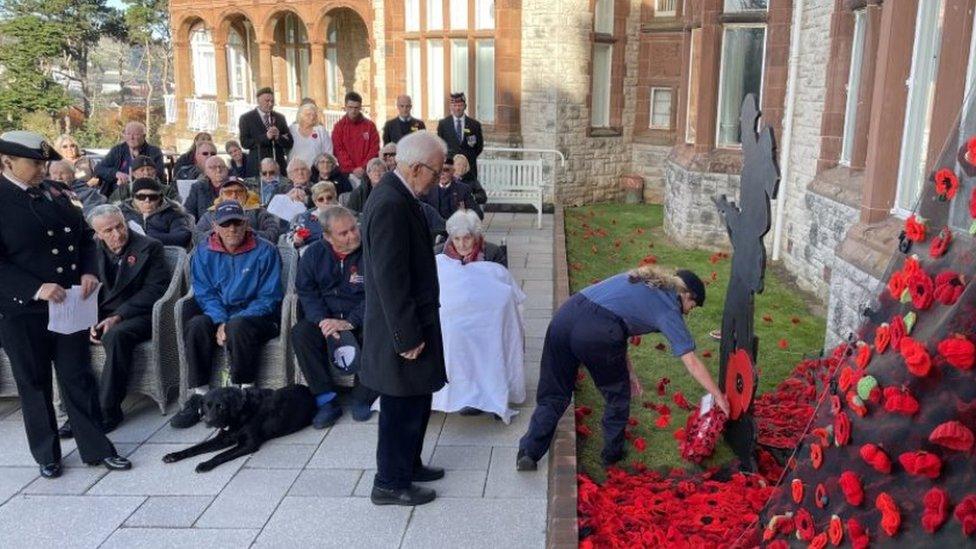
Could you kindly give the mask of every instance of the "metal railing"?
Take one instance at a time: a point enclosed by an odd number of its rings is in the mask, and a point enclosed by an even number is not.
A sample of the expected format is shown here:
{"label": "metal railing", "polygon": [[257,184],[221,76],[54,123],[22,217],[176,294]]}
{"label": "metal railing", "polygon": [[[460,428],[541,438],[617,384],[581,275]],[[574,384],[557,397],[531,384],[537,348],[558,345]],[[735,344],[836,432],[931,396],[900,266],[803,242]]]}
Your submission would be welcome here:
{"label": "metal railing", "polygon": [[655,17],[672,17],[676,15],[676,8],[677,0],[655,0]]}
{"label": "metal railing", "polygon": [[227,115],[227,120],[226,129],[229,133],[238,134],[239,122],[240,117],[249,111],[255,108],[255,105],[244,100],[240,99],[237,99],[226,103]]}
{"label": "metal railing", "polygon": [[176,98],[174,94],[164,94],[164,104],[165,120],[166,124],[172,124],[176,123],[178,118]]}
{"label": "metal railing", "polygon": [[194,98],[186,99],[187,111],[187,128],[192,131],[203,131],[212,132],[218,128],[218,109],[217,102],[213,100]]}

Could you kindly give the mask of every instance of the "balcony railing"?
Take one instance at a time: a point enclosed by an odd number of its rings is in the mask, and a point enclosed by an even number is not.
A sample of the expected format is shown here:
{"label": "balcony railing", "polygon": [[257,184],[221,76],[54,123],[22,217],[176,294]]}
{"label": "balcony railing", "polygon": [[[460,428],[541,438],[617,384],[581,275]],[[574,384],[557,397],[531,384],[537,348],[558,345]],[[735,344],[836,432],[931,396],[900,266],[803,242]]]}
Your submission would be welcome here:
{"label": "balcony railing", "polygon": [[212,132],[218,128],[218,109],[216,100],[211,100],[195,98],[186,99],[187,111],[187,128],[192,131],[203,131]]}
{"label": "balcony railing", "polygon": [[227,113],[227,126],[226,128],[229,133],[236,134],[238,133],[240,117],[249,111],[254,109],[255,105],[246,101],[238,99],[226,103]]}
{"label": "balcony railing", "polygon": [[177,122],[177,118],[176,97],[172,94],[166,94],[164,97],[164,104],[165,120],[166,124],[173,124]]}
{"label": "balcony railing", "polygon": [[674,17],[676,14],[676,8],[677,0],[655,0],[655,17]]}

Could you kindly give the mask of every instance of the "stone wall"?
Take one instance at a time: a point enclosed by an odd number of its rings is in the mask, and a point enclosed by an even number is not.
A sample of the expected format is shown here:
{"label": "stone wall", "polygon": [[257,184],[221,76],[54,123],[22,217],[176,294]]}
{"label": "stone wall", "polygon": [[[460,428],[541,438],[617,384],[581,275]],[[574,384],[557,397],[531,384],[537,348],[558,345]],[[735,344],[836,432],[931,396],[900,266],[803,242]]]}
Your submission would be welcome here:
{"label": "stone wall", "polygon": [[374,15],[372,22],[373,49],[372,62],[374,66],[373,79],[373,91],[375,95],[375,99],[371,108],[370,116],[381,128],[384,121],[395,114],[395,93],[394,97],[394,103],[389,103],[388,99],[386,63],[387,62],[386,25],[385,0],[372,0]]}
{"label": "stone wall", "polygon": [[827,350],[846,340],[849,334],[856,331],[863,321],[864,307],[876,302],[881,286],[880,280],[840,257],[836,257],[833,266],[829,292],[829,298],[827,316],[827,328],[824,345]]}
{"label": "stone wall", "polygon": [[631,165],[631,172],[644,177],[644,201],[648,203],[655,203],[660,204],[664,202],[664,193],[665,189],[664,180],[665,163],[671,150],[671,146],[654,145],[639,143],[634,143]]}
{"label": "stone wall", "polygon": [[712,199],[724,194],[731,200],[739,200],[739,175],[697,171],[686,167],[670,157],[665,163],[664,194],[664,228],[666,233],[680,244],[687,247],[699,247],[718,250],[725,250],[729,248],[728,234],[722,218]]}

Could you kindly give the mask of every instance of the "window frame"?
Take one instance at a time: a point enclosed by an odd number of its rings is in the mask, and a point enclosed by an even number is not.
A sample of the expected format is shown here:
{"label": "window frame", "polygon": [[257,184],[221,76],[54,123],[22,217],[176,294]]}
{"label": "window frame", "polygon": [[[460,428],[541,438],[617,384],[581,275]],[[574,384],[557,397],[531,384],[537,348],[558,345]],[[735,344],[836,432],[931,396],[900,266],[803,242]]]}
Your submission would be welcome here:
{"label": "window frame", "polygon": [[[700,51],[702,36],[702,28],[694,28],[690,30],[689,43],[689,57],[686,100],[685,107],[685,124],[684,139],[686,144],[695,145],[697,138],[698,107],[699,103],[698,91],[701,75],[701,69],[700,58],[697,63],[695,58],[696,50],[695,46],[697,35],[698,47]],[[695,101],[692,103],[692,94],[694,94]]]}
{"label": "window frame", "polygon": [[[216,47],[213,41],[213,32],[202,21],[192,26],[189,33],[191,65],[193,80],[193,97],[198,98],[215,98],[217,94],[216,69]],[[197,79],[200,75],[205,76],[207,79]],[[205,35],[206,40],[202,39]]]}
{"label": "window frame", "polygon": [[853,157],[856,137],[856,121],[859,108],[859,99],[861,87],[861,72],[863,65],[866,42],[866,33],[867,15],[865,9],[859,9],[853,13],[854,19],[854,27],[852,32],[850,64],[847,82],[845,86],[846,94],[844,125],[841,137],[841,149],[839,154],[838,163],[844,166],[850,167]]}
{"label": "window frame", "polygon": [[[654,5],[654,17],[658,18],[675,17],[677,16],[677,10],[678,0],[655,0]],[[662,10],[661,5],[665,3],[670,3],[671,8]]]}
{"label": "window frame", "polygon": [[741,23],[726,23],[722,25],[719,76],[717,81],[716,94],[717,106],[716,104],[714,143],[716,149],[741,150],[741,143],[723,143],[721,139],[721,118],[723,105],[723,85],[726,68],[726,32],[731,29],[762,28],[763,32],[762,66],[760,70],[759,94],[758,101],[761,112],[763,104],[765,79],[765,66],[769,32],[768,25],[764,22],[743,22]]}
{"label": "window frame", "polygon": [[[669,131],[673,129],[674,117],[674,88],[666,86],[651,86],[649,93],[648,129],[655,130],[662,130]],[[655,96],[659,92],[667,92],[670,96],[668,104],[669,105],[668,114],[668,120],[667,124],[663,126],[659,125],[654,125],[654,118]]]}

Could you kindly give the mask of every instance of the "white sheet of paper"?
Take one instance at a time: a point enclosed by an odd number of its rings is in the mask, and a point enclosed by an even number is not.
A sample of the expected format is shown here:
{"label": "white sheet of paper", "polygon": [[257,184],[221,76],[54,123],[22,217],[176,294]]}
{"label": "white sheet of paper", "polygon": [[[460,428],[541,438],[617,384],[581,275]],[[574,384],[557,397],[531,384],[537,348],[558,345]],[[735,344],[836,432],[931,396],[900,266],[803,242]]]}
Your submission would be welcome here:
{"label": "white sheet of paper", "polygon": [[177,180],[178,193],[181,199],[181,202],[185,202],[190,193],[191,188],[196,181],[197,180]]}
{"label": "white sheet of paper", "polygon": [[714,405],[714,397],[710,394],[706,394],[701,399],[699,415],[703,416],[711,410]]}
{"label": "white sheet of paper", "polygon": [[267,208],[268,212],[288,222],[290,222],[298,215],[306,211],[306,207],[303,203],[294,201],[285,194],[274,195]]}
{"label": "white sheet of paper", "polygon": [[48,330],[62,334],[71,334],[88,329],[98,323],[98,292],[97,288],[87,299],[83,299],[82,286],[76,285],[66,290],[66,298],[60,303],[49,302],[49,319]]}
{"label": "white sheet of paper", "polygon": [[139,224],[132,220],[129,220],[127,223],[129,229],[143,236],[147,235],[146,234],[143,228]]}

